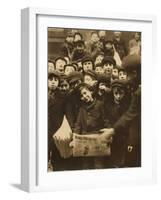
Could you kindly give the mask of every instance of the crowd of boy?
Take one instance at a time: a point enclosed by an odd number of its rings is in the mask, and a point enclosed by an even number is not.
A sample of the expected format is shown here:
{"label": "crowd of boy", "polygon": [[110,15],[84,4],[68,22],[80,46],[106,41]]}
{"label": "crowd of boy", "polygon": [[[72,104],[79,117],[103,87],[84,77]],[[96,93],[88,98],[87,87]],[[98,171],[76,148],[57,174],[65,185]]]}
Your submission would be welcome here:
{"label": "crowd of boy", "polygon": [[[129,167],[137,167],[141,166],[141,50],[140,33],[135,33],[133,38],[129,41],[129,48],[127,48],[121,37],[121,31],[114,32],[112,40],[106,38],[106,31],[98,31],[91,32],[91,39],[87,42],[80,33],[75,31],[68,34],[62,47],[62,55],[54,60],[48,60],[48,163],[49,170],[63,170],[86,169],[112,168]],[[112,137],[111,152],[111,157],[74,158],[62,159],[54,143],[53,136],[61,126],[65,115],[73,133],[82,134],[98,133],[103,134],[108,139]]]}

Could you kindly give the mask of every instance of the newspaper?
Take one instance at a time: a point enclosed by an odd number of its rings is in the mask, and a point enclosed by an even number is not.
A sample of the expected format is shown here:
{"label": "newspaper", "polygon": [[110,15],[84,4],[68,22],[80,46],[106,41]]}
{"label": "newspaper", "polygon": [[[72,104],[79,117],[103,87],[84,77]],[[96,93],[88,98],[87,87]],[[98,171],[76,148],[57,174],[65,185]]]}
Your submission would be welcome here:
{"label": "newspaper", "polygon": [[102,140],[100,134],[93,134],[85,135],[73,134],[73,139],[72,143],[73,149],[73,157],[80,157],[97,156],[110,156],[111,154],[111,152],[110,143],[108,143]]}

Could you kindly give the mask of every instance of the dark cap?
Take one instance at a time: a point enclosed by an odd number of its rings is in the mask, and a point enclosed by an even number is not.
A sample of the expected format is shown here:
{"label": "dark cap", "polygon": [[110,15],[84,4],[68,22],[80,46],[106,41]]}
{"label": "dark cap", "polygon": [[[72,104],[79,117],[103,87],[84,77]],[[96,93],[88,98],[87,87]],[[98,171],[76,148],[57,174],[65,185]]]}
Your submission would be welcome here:
{"label": "dark cap", "polygon": [[111,80],[111,76],[110,76],[106,74],[99,74],[97,75],[98,83],[100,83],[101,82],[110,84]]}
{"label": "dark cap", "polygon": [[105,63],[110,63],[114,65],[115,67],[116,63],[116,61],[112,58],[114,57],[108,56],[104,57],[104,59],[102,61],[102,65],[107,64]]}
{"label": "dark cap", "polygon": [[78,80],[83,80],[83,76],[81,72],[75,71],[74,71],[70,73],[67,78],[68,82],[70,83],[74,82]]}
{"label": "dark cap", "polygon": [[127,81],[125,80],[120,80],[116,79],[112,81],[111,84],[112,89],[116,87],[121,88],[125,90],[127,89]]}
{"label": "dark cap", "polygon": [[104,43],[105,45],[109,43],[112,44],[113,44],[113,39],[107,39],[107,41],[106,39]]}
{"label": "dark cap", "polygon": [[93,60],[92,57],[91,57],[87,55],[88,56],[84,56],[82,59],[82,65],[84,62],[91,61],[93,64]]}
{"label": "dark cap", "polygon": [[92,70],[87,70],[89,71],[84,72],[84,75],[88,75],[97,80],[97,76],[96,72]]}
{"label": "dark cap", "polygon": [[84,40],[79,40],[73,43],[75,44],[73,45],[77,46],[81,45],[85,45]]}

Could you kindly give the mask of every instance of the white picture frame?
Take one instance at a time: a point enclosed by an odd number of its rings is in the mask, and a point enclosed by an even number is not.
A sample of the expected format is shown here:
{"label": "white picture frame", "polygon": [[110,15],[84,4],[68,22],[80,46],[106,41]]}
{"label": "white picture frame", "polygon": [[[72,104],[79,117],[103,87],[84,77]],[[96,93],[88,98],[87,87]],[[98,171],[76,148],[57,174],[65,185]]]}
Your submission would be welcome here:
{"label": "white picture frame", "polygon": [[[151,99],[145,99],[150,96],[147,92],[146,88],[150,87],[149,82],[150,66],[153,62],[153,67],[155,67],[156,54],[156,20],[155,16],[149,15],[116,14],[111,13],[95,12],[58,10],[39,8],[24,8],[21,13],[21,47],[22,51],[21,56],[21,136],[21,188],[26,191],[30,192],[37,191],[50,191],[68,189],[91,188],[112,186],[121,185],[152,184],[156,182],[156,163],[155,132],[151,138],[149,134],[152,130],[152,124],[148,123],[150,120],[154,120],[150,114],[147,114],[147,108],[152,105]],[[45,110],[39,110],[39,104],[45,105],[46,100],[41,99],[47,83],[46,79],[43,81],[43,74],[47,72],[46,66],[40,64],[38,56],[42,53],[41,50],[47,39],[40,38],[46,36],[43,31],[48,27],[50,27],[54,18],[55,27],[83,27],[84,20],[86,23],[85,28],[90,27],[90,21],[92,28],[104,28],[104,24],[109,22],[112,24],[122,23],[123,25],[120,24],[120,28],[127,27],[126,30],[132,30],[138,27],[138,30],[142,30],[145,38],[143,46],[143,57],[142,62],[144,75],[143,80],[143,95],[142,102],[144,102],[143,107],[143,122],[142,131],[148,135],[143,134],[143,144],[145,141],[145,153],[143,156],[145,159],[144,165],[139,169],[118,169],[115,172],[113,169],[101,170],[98,172],[93,170],[89,171],[54,172],[52,175],[43,174],[43,170],[41,167],[42,162],[45,158],[44,154],[46,146],[42,148],[43,152],[39,152],[43,139],[39,133],[40,129],[40,125],[43,119],[41,114],[45,112]],[[44,54],[42,63],[44,63],[47,55],[47,50],[45,46],[46,53]],[[46,126],[42,125],[41,130],[45,129]],[[149,49],[147,49],[147,40],[149,43]],[[41,88],[43,92],[40,92],[40,84],[42,84]],[[130,28],[130,24],[135,25]],[[73,24],[77,22],[77,26]],[[85,182],[83,177],[86,177]],[[145,71],[145,65],[147,66]],[[44,162],[46,165],[46,160]]]}

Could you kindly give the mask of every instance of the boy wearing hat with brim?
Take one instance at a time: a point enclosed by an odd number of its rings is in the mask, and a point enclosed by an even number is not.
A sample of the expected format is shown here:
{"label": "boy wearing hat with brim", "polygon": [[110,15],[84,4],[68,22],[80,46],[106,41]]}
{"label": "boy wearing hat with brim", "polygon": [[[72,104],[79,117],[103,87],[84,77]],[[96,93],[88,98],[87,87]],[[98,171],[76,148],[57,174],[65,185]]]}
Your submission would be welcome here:
{"label": "boy wearing hat with brim", "polygon": [[74,71],[76,71],[76,65],[72,64],[68,64],[64,66],[64,74],[68,76],[68,75]]}
{"label": "boy wearing hat with brim", "polygon": [[79,41],[75,42],[75,46],[72,54],[71,60],[74,62],[75,62],[80,59],[81,59],[85,56],[87,55],[87,50],[86,52],[85,44],[83,40],[77,40]]}
{"label": "boy wearing hat with brim", "polygon": [[116,66],[116,61],[112,58],[114,57],[109,56],[105,56],[107,57],[104,57],[103,61],[102,59],[102,64],[104,71],[106,74],[111,76],[112,74],[113,67]]}
{"label": "boy wearing hat with brim", "polygon": [[97,95],[97,99],[104,102],[104,104],[107,100],[108,102],[110,91],[111,93],[111,77],[105,74],[98,74],[97,78],[98,80],[98,86]]}
{"label": "boy wearing hat with brim", "polygon": [[57,149],[53,140],[53,136],[60,127],[63,121],[64,116],[65,100],[64,95],[62,95],[59,89],[61,80],[59,72],[55,71],[53,72],[48,74],[48,151],[49,171],[56,170],[61,170],[62,167],[60,163],[60,155]]}
{"label": "boy wearing hat with brim", "polygon": [[83,72],[87,72],[89,70],[94,70],[94,67],[93,60],[90,56],[86,56],[82,58],[82,64]]}
{"label": "boy wearing hat with brim", "polygon": [[[115,123],[122,115],[125,111],[126,112],[129,106],[129,102],[127,88],[127,82],[122,80],[115,80],[111,82],[111,97],[106,105],[105,109],[106,117],[106,127],[112,128]],[[120,133],[113,137],[113,142],[111,148],[111,163],[112,167],[123,167],[125,164],[126,143],[127,134],[127,130],[124,130],[124,131],[122,134]]]}
{"label": "boy wearing hat with brim", "polygon": [[93,87],[94,88],[97,83],[97,74],[94,72],[96,71],[90,70],[86,71],[85,70],[84,77],[84,83],[85,83],[91,87]]}
{"label": "boy wearing hat with brim", "polygon": [[141,167],[141,84],[140,86],[141,80],[141,57],[137,55],[129,55],[123,59],[123,62],[122,67],[123,67],[128,71],[128,75],[130,75],[130,80],[134,82],[136,87],[135,88],[132,93],[132,98],[131,98],[129,107],[127,111],[123,113],[121,117],[116,121],[112,128],[103,129],[102,132],[103,133],[105,138],[107,139],[119,134],[123,134],[125,130],[129,129],[129,133],[127,139],[126,154],[125,163],[124,167]]}

